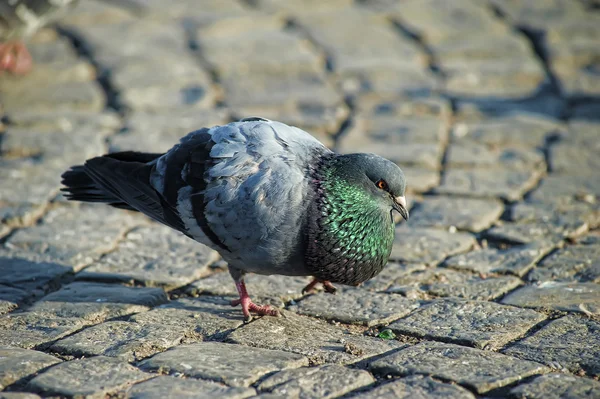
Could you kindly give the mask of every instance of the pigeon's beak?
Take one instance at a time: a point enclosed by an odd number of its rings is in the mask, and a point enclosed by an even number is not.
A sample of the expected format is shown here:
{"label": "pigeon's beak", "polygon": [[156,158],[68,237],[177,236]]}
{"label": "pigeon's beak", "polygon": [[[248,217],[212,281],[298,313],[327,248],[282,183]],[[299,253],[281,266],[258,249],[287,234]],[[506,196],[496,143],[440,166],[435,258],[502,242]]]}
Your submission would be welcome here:
{"label": "pigeon's beak", "polygon": [[407,209],[407,205],[406,200],[404,196],[397,196],[399,197],[394,197],[394,209],[399,212],[404,219],[407,220],[409,219],[409,213]]}

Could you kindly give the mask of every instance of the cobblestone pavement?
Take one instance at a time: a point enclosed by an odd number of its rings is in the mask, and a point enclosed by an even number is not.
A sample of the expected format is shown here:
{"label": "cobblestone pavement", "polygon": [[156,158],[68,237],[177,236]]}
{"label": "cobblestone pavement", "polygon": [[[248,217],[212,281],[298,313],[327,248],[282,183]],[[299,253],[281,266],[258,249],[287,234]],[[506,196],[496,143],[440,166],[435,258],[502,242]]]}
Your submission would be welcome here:
{"label": "cobblestone pavement", "polygon": [[[44,29],[30,41],[36,68],[26,78],[0,77],[4,129],[0,141],[0,398],[77,397],[161,398],[172,397],[274,398],[491,397],[600,397],[600,47],[600,6],[594,1],[562,0],[413,0],[260,0],[146,1],[115,6],[87,0],[54,29]],[[121,149],[164,151],[188,131],[256,114],[300,126],[340,151],[374,151],[401,164],[409,178],[411,222],[399,225],[391,262],[382,274],[356,289],[302,296],[306,278],[249,276],[247,285],[256,298],[282,308],[283,318],[262,317],[244,326],[241,311],[228,305],[235,288],[216,253],[137,215],[103,206],[67,203],[59,194],[59,176],[65,169],[89,157]]]}

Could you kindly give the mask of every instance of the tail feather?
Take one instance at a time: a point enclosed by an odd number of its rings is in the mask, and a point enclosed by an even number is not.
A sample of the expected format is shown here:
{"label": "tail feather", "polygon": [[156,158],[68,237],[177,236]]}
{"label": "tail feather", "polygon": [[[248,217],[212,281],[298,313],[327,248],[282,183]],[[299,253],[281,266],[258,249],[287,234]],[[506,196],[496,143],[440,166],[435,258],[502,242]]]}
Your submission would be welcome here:
{"label": "tail feather", "polygon": [[[62,175],[62,183],[65,187],[60,190],[64,192],[67,199],[77,201],[106,203],[110,205],[121,209],[136,210],[112,192],[101,186],[93,180],[85,166],[83,165],[78,165],[72,167]],[[143,153],[128,151],[105,155],[104,157],[126,162],[149,163],[163,154]]]}

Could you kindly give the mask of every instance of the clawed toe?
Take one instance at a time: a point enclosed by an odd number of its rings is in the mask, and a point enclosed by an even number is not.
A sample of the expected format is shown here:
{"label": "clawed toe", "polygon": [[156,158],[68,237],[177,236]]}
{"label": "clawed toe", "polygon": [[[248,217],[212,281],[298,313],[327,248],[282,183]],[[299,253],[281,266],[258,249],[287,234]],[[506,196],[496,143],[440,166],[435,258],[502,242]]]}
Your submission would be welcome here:
{"label": "clawed toe", "polygon": [[310,293],[314,291],[315,287],[318,283],[322,283],[324,289],[327,293],[334,294],[336,293],[337,289],[330,281],[326,281],[317,279],[313,279],[308,285],[303,288],[302,292],[303,294],[308,293]]}

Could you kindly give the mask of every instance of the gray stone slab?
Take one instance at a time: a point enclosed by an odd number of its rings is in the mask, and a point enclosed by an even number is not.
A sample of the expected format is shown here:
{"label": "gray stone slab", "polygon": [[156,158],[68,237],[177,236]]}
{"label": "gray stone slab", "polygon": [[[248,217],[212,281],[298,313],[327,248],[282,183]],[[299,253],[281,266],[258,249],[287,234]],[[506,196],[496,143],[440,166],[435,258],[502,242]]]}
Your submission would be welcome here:
{"label": "gray stone slab", "polygon": [[541,242],[545,247],[549,244],[556,246],[561,245],[565,239],[574,239],[589,231],[589,225],[584,221],[575,219],[567,220],[554,219],[548,220],[540,219],[540,220],[511,223],[506,223],[502,225],[492,227],[485,234],[486,238],[493,240],[507,242],[515,244],[537,244]]}
{"label": "gray stone slab", "polygon": [[435,264],[440,262],[447,257],[453,255],[467,251],[473,247],[476,242],[473,236],[469,234],[460,232],[451,232],[428,228],[414,228],[403,225],[396,228],[395,240],[390,259],[398,261],[412,262],[430,264]]}
{"label": "gray stone slab", "polygon": [[572,399],[581,398],[592,398],[600,392],[600,382],[587,378],[583,378],[565,374],[553,373],[540,376],[527,383],[521,384],[510,390],[511,397],[520,398],[543,399],[557,399],[568,398]]}
{"label": "gray stone slab", "polygon": [[545,258],[531,271],[527,277],[531,281],[561,281],[600,282],[600,240],[595,240],[595,242],[585,245],[576,245],[563,248]]}
{"label": "gray stone slab", "polygon": [[19,250],[36,253],[44,253],[46,258],[53,259],[56,263],[70,267],[75,271],[91,263],[101,255],[114,249],[118,241],[127,231],[136,225],[147,223],[141,215],[116,209],[103,205],[83,205],[59,207],[48,212],[40,224],[19,230],[8,239],[7,243],[11,250]]}
{"label": "gray stone slab", "polygon": [[99,130],[116,131],[121,125],[121,121],[114,111],[104,110],[101,112],[79,111],[71,111],[44,113],[40,113],[33,110],[23,109],[10,114],[11,125],[17,128],[24,128],[35,129],[41,131],[52,131],[75,132],[86,126],[95,128],[98,135]]}
{"label": "gray stone slab", "polygon": [[275,350],[271,350],[256,348],[240,345],[211,342],[204,342],[188,345],[181,345],[143,361],[139,366],[144,370],[158,370],[171,374],[179,373],[190,377],[208,379],[234,386],[248,386],[264,375],[279,370],[304,366],[308,364],[308,358],[297,354]]}
{"label": "gray stone slab", "polygon": [[600,315],[600,285],[593,283],[561,282],[546,281],[539,284],[525,286],[507,295],[502,301],[504,303],[522,307],[553,309],[570,312],[579,312],[589,315]]}
{"label": "gray stone slab", "polygon": [[499,297],[519,286],[523,283],[519,278],[511,276],[492,277],[479,274],[475,275],[467,272],[463,272],[442,268],[431,268],[426,270],[420,271],[394,279],[392,284],[387,288],[386,292],[399,293],[410,298],[420,298],[429,295],[448,297],[455,297],[476,300],[491,300]]}
{"label": "gray stone slab", "polygon": [[523,223],[542,223],[551,227],[559,233],[575,235],[579,231],[587,229],[594,229],[600,225],[600,207],[591,197],[583,196],[575,200],[561,199],[554,201],[550,198],[548,202],[524,202],[514,205],[511,210],[511,220]]}
{"label": "gray stone slab", "polygon": [[454,127],[451,133],[453,140],[467,140],[483,144],[487,146],[499,147],[516,146],[538,147],[544,144],[545,140],[549,137],[563,133],[564,128],[559,121],[542,115],[512,114],[498,118],[487,118],[483,120],[474,122],[458,122]]}
{"label": "gray stone slab", "polygon": [[[21,303],[32,294],[27,292],[23,290],[0,284],[0,315],[7,313],[11,311],[16,308]],[[0,262],[3,261],[0,257]]]}
{"label": "gray stone slab", "polygon": [[292,312],[282,311],[282,317],[263,317],[232,332],[228,338],[232,342],[266,349],[284,350],[305,355],[310,359],[311,364],[316,365],[324,363],[337,363],[346,364],[355,363],[367,358],[400,348],[404,345],[395,340],[386,340],[359,335],[347,333],[343,327],[337,326],[315,319],[298,315]]}
{"label": "gray stone slab", "polygon": [[103,397],[121,390],[137,382],[152,378],[151,374],[145,373],[121,360],[113,358],[99,356],[90,358],[65,362],[53,367],[37,376],[28,383],[27,389],[46,395],[57,395],[87,397]]}
{"label": "gray stone slab", "polygon": [[487,302],[456,300],[439,300],[423,306],[409,315],[390,324],[389,328],[397,333],[445,341],[463,345],[467,345],[482,349],[499,349],[507,343],[523,335],[532,327],[546,318],[543,314],[531,310],[501,305],[491,302]]}
{"label": "gray stone slab", "polygon": [[38,395],[31,393],[9,392],[0,392],[0,399],[40,399],[42,398]]}
{"label": "gray stone slab", "polygon": [[541,176],[541,172],[536,170],[526,170],[490,169],[481,169],[465,170],[453,168],[449,168],[446,173],[440,185],[434,190],[438,193],[443,194],[462,195],[476,197],[497,197],[511,201],[515,201],[520,200],[525,193],[535,187]]}
{"label": "gray stone slab", "polygon": [[464,399],[474,399],[475,397],[471,392],[466,389],[456,385],[440,382],[429,377],[421,376],[409,376],[404,378],[396,379],[390,382],[387,382],[367,392],[353,396],[358,399],[419,399],[436,398],[445,399],[449,398]]}
{"label": "gray stone slab", "polygon": [[436,197],[426,197],[415,206],[411,211],[410,226],[428,227],[449,228],[453,227],[463,230],[467,230],[475,232],[479,232],[491,226],[502,215],[504,208],[502,202],[495,200],[434,196]]}
{"label": "gray stone slab", "polygon": [[437,378],[452,381],[469,388],[480,394],[511,384],[529,376],[546,372],[548,369],[539,363],[517,359],[494,352],[437,342],[423,342],[379,359],[370,364],[370,369],[377,375],[401,375],[425,374]]}
{"label": "gray stone slab", "polygon": [[152,226],[138,228],[128,233],[125,240],[120,242],[117,249],[77,274],[76,279],[100,281],[113,281],[134,282],[149,286],[161,286],[167,288],[174,288],[188,284],[209,272],[208,266],[218,259],[217,252],[167,227],[153,224]]}
{"label": "gray stone slab", "polygon": [[451,167],[480,168],[502,168],[514,170],[545,169],[545,165],[544,156],[542,152],[534,148],[522,147],[488,147],[487,145],[465,141],[450,144],[447,151],[447,164]]}
{"label": "gray stone slab", "polygon": [[[298,299],[304,296],[302,289],[309,283],[311,279],[307,277],[299,277],[274,275],[268,276],[252,274],[248,274],[245,278],[246,285],[249,293],[254,300],[272,303],[276,306],[283,306],[284,302]],[[208,277],[194,282],[186,288],[187,292],[194,295],[202,294],[203,295],[238,296],[233,280],[228,272],[216,273]]]}
{"label": "gray stone slab", "polygon": [[[70,267],[57,263],[44,254],[20,251],[7,248],[0,248],[0,283],[4,286],[8,286],[12,293],[5,292],[10,295],[18,295],[16,290],[21,289],[27,292],[32,296],[39,295],[56,283],[66,274],[72,271]],[[8,298],[7,295],[2,298]]]}
{"label": "gray stone slab", "polygon": [[369,385],[375,382],[375,379],[366,371],[354,369],[349,369],[343,366],[337,365],[326,365],[308,368],[301,368],[290,370],[285,370],[268,377],[260,382],[257,388],[261,391],[268,391],[276,395],[289,396],[300,398],[307,398],[324,399],[338,397],[352,391]]}
{"label": "gray stone slab", "polygon": [[155,308],[149,311],[132,315],[129,319],[142,325],[160,325],[167,329],[184,329],[186,336],[186,340],[222,340],[230,332],[243,324],[243,316],[239,308],[230,306],[230,301],[234,297],[226,298],[207,296],[196,298],[181,298]]}
{"label": "gray stone slab", "polygon": [[579,174],[575,175],[567,175],[551,174],[542,180],[538,188],[531,193],[528,197],[529,200],[534,201],[543,202],[574,199],[579,198],[590,198],[595,203],[594,199],[600,198],[600,176],[592,171],[586,170],[581,170]]}
{"label": "gray stone slab", "polygon": [[60,290],[46,296],[29,308],[29,312],[52,315],[58,318],[81,318],[89,322],[97,322],[106,319],[144,311],[169,301],[163,289],[155,288],[140,288],[117,285],[95,283],[75,282],[65,286]]}
{"label": "gray stone slab", "polygon": [[209,399],[215,398],[232,399],[240,399],[252,397],[257,393],[254,388],[235,387],[230,387],[210,381],[193,379],[186,379],[169,376],[159,376],[134,385],[126,392],[125,397],[129,399],[176,399],[180,398]]}
{"label": "gray stone slab", "polygon": [[550,166],[553,173],[573,174],[576,175],[580,174],[582,170],[598,170],[600,167],[600,161],[597,155],[598,148],[583,146],[567,143],[559,143],[550,147],[549,152]]}
{"label": "gray stone slab", "polygon": [[128,362],[137,361],[166,350],[181,343],[185,339],[188,332],[184,327],[159,325],[161,324],[149,324],[143,325],[136,323],[124,321],[111,321],[87,328],[82,331],[69,336],[58,341],[51,346],[50,350],[62,354],[78,357],[103,356],[116,357]]}
{"label": "gray stone slab", "polygon": [[23,349],[7,346],[0,346],[0,390],[24,378],[34,375],[40,370],[60,362],[61,361],[53,356],[36,351]]}
{"label": "gray stone slab", "polygon": [[375,293],[362,289],[355,289],[349,288],[333,295],[326,293],[321,293],[309,296],[290,308],[290,310],[303,314],[328,320],[333,320],[350,324],[362,324],[368,326],[386,324],[406,315],[419,306],[417,301],[408,299],[398,295],[392,294]]}
{"label": "gray stone slab", "polygon": [[532,335],[514,344],[502,352],[509,355],[544,363],[558,370],[568,370],[574,373],[582,373],[582,375],[596,376],[600,375],[600,325],[597,321],[575,316],[565,316],[550,323]]}
{"label": "gray stone slab", "polygon": [[406,189],[408,193],[424,193],[437,186],[440,181],[440,176],[439,172],[421,167],[406,166],[402,165],[402,169],[406,177],[408,184]]}
{"label": "gray stone slab", "polygon": [[459,270],[470,270],[476,272],[485,274],[492,273],[505,273],[519,276],[523,276],[534,267],[535,263],[552,250],[553,246],[549,243],[542,242],[528,245],[517,246],[506,249],[502,249],[488,248],[459,255],[449,258],[444,262],[444,266]]}
{"label": "gray stone slab", "polygon": [[416,271],[425,270],[426,265],[418,263],[392,262],[391,260],[378,275],[362,284],[361,287],[371,291],[384,291],[393,284],[395,280]]}

